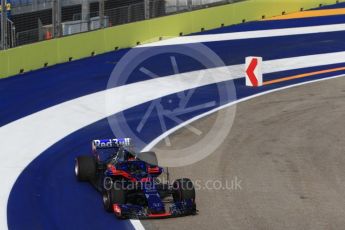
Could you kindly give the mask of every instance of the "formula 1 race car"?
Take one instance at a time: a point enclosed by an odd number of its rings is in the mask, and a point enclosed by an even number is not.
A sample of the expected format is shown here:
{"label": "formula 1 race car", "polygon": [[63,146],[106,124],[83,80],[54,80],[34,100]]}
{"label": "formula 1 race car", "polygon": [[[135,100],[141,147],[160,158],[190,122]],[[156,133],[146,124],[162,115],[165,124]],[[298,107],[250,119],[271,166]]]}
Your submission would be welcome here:
{"label": "formula 1 race car", "polygon": [[157,159],[154,152],[143,152],[136,154],[132,149],[131,138],[116,139],[96,140],[92,141],[93,156],[80,156],[76,158],[75,167],[75,172],[76,176],[79,181],[88,181],[102,194],[104,207],[106,211],[115,213],[118,218],[134,218],[138,219],[153,218],[176,217],[180,216],[193,215],[197,213],[195,201],[195,189],[191,180],[186,178],[178,179],[172,184],[169,181],[169,174],[167,169],[166,175],[167,179],[166,183],[161,182],[160,176],[164,172],[163,168],[157,166]]}

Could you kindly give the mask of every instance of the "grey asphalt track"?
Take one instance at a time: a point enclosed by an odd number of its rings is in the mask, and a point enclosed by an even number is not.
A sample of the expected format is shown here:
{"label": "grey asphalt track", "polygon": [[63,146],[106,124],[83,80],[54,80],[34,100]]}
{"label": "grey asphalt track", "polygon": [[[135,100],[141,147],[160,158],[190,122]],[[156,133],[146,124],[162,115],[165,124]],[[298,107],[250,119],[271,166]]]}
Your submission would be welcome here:
{"label": "grey asphalt track", "polygon": [[[195,181],[201,180],[200,184],[206,183],[208,180],[233,181],[237,179],[240,186],[233,186],[226,190],[204,189],[197,190],[197,205],[200,212],[195,216],[170,219],[150,220],[141,221],[146,229],[290,229],[345,229],[345,78],[339,78],[296,87],[255,98],[245,102],[238,104],[235,121],[231,132],[221,146],[211,155],[198,163],[185,167],[169,169],[173,178],[188,177]],[[177,148],[178,143],[182,143],[193,137],[189,130],[183,128],[170,136],[173,146]],[[210,126],[217,114],[213,114],[191,124],[202,130]],[[164,146],[163,142],[158,145]]]}

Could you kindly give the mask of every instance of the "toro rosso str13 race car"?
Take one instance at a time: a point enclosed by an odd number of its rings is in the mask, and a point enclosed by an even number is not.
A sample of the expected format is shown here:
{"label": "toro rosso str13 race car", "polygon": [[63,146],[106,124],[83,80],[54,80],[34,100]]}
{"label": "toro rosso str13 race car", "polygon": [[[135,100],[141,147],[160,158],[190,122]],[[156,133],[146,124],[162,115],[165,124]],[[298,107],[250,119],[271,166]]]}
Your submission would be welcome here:
{"label": "toro rosso str13 race car", "polygon": [[164,172],[163,168],[157,166],[157,159],[154,152],[145,152],[135,153],[132,147],[130,138],[115,139],[97,140],[92,141],[92,149],[93,155],[87,156],[80,156],[76,158],[75,167],[75,173],[78,180],[89,182],[102,194],[104,209],[109,212],[113,212],[118,218],[134,218],[138,219],[153,218],[176,217],[180,216],[193,215],[197,213],[195,201],[195,190],[192,181],[186,178],[178,179],[172,184],[169,181],[169,176],[168,169],[166,173],[167,183],[160,182],[159,176]]}

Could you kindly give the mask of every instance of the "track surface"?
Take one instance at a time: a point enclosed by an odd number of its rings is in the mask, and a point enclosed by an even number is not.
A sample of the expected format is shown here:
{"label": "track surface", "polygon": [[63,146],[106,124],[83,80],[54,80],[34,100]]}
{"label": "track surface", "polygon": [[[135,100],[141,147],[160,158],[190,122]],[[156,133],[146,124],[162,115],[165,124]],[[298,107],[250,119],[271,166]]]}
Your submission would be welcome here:
{"label": "track surface", "polygon": [[[78,127],[73,133],[62,131],[71,124],[77,124],[81,119],[72,119],[71,115],[58,117],[56,113],[40,122],[30,122],[26,125],[19,125],[31,115],[43,114],[44,110],[64,102],[73,103],[76,109],[72,111],[77,115],[87,115],[97,108],[86,110],[87,113],[77,112],[89,107],[75,102],[74,99],[105,90],[110,74],[119,61],[128,50],[123,50],[51,67],[2,80],[0,82],[1,97],[5,99],[0,102],[0,135],[3,145],[0,183],[2,187],[0,194],[1,201],[0,218],[0,229],[15,229],[105,229],[109,228],[122,229],[133,229],[132,224],[128,221],[119,221],[111,214],[104,213],[100,196],[87,184],[76,183],[73,172],[74,156],[90,152],[90,139],[113,137],[106,118]],[[265,81],[284,77],[345,66],[343,55],[336,58],[328,58],[314,57],[312,61],[304,59],[308,55],[330,55],[344,51],[344,40],[345,30],[301,35],[261,38],[263,34],[272,33],[271,29],[293,28],[302,26],[337,25],[344,22],[344,14],[318,18],[294,19],[246,23],[204,32],[199,34],[214,34],[243,31],[256,31],[257,38],[232,41],[209,42],[205,40],[203,44],[217,54],[227,66],[237,65],[238,69],[232,73],[243,72],[240,66],[246,56],[254,55],[263,56],[265,62],[285,58],[282,70],[273,66],[265,77]],[[205,209],[215,210],[215,206],[219,204],[222,212],[216,211],[208,214],[217,215],[216,221],[228,218],[234,225],[244,218],[250,222],[253,212],[248,212],[246,202],[240,206],[235,199],[231,200],[230,205],[223,201],[235,195],[225,193],[225,198],[206,196],[203,201],[199,202],[201,211],[200,216],[175,220],[162,221],[161,225],[168,228],[171,222],[184,229],[183,221],[194,225],[229,228],[227,224],[207,225],[198,218],[204,217]],[[292,84],[344,74],[345,71],[338,71],[256,88],[245,87],[243,77],[233,81],[238,99]],[[157,55],[143,63],[143,66],[163,78],[174,74],[170,59],[172,54],[165,52],[163,56]],[[131,129],[134,131],[146,110],[153,101],[148,101],[123,112]],[[145,130],[138,135],[148,143],[163,132],[156,115],[152,114]],[[176,56],[180,74],[201,70],[205,67],[183,55]],[[215,96],[215,84],[198,88],[191,100],[191,105],[198,105],[209,99],[209,95]],[[125,84],[133,84],[150,79],[150,77],[136,70]],[[210,108],[187,114],[181,117],[183,121],[230,101],[223,101]],[[176,98],[176,93],[157,99],[160,103]],[[211,173],[227,165],[213,163],[214,168],[207,168]],[[148,48],[153,52],[167,50],[165,46]],[[235,171],[224,175],[244,176]],[[167,128],[172,128],[177,124],[170,121]],[[63,105],[58,109],[63,113],[67,108]],[[60,122],[48,122],[56,116]],[[53,132],[46,131],[52,127],[58,130]],[[210,199],[210,207],[206,207],[206,203],[202,204]],[[247,183],[251,183],[250,179],[242,178]],[[52,137],[56,135],[61,135],[60,139]],[[247,199],[242,192],[243,202]],[[337,7],[341,8],[345,5],[337,4]],[[272,110],[270,114],[275,115],[276,111]],[[250,192],[247,185],[245,192]],[[10,128],[17,127],[20,131]],[[182,48],[178,45],[172,48]],[[238,144],[253,144],[245,142]],[[43,121],[49,125],[42,125]],[[37,147],[39,151],[32,151]],[[216,223],[212,219],[209,223]],[[214,178],[218,174],[212,174]],[[38,134],[42,134],[40,139]]]}
{"label": "track surface", "polygon": [[[234,125],[225,142],[209,157],[191,166],[172,169],[171,173],[175,178],[184,177],[202,181],[213,180],[230,181],[237,177],[241,180],[241,189],[233,190],[197,190],[197,203],[200,213],[196,216],[165,220],[143,221],[144,226],[148,229],[343,229],[345,225],[345,176],[344,165],[345,161],[344,148],[345,131],[343,119],[345,115],[345,77],[306,85],[266,95],[241,103],[237,107],[237,112]],[[190,131],[183,129],[170,136],[173,144],[176,148],[190,141]],[[214,114],[191,124],[199,128],[208,127],[218,114]]]}

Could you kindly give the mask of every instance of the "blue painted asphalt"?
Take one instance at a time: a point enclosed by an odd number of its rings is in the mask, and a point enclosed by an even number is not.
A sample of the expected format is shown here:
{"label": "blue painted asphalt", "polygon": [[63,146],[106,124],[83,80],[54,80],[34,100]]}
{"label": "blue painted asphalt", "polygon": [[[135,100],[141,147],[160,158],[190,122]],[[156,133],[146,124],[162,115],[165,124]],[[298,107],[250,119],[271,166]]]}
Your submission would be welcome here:
{"label": "blue painted asphalt", "polygon": [[[113,226],[121,229],[130,227],[126,221],[119,221],[112,215],[107,213],[103,210],[101,196],[90,185],[77,182],[74,176],[74,158],[81,154],[90,154],[90,143],[92,138],[105,138],[114,136],[109,126],[107,119],[103,119],[72,134],[63,139],[43,153],[28,166],[18,179],[11,193],[8,205],[8,221],[10,229],[103,229]],[[157,112],[152,113],[142,132],[137,132],[136,129],[144,114],[151,102],[149,102],[122,112],[129,127],[144,142],[148,143],[164,131],[159,125]],[[188,107],[215,100],[217,102],[215,106],[179,116],[180,120],[187,120],[197,115],[205,112],[230,101],[232,99],[219,101],[218,94],[219,88],[214,84],[196,89]],[[328,77],[337,74],[345,74],[345,70],[334,73],[330,73],[257,88],[249,88],[244,85],[244,79],[239,79],[235,81],[237,95],[239,99],[265,91],[296,83]],[[279,76],[290,76],[300,71],[287,71],[268,75],[268,80]],[[168,130],[177,124],[165,117]],[[165,101],[175,100],[177,95],[170,95],[159,100]],[[110,119],[121,119],[121,114],[116,114]]]}
{"label": "blue painted asphalt", "polygon": [[[40,70],[9,78],[0,80],[0,89],[3,100],[0,101],[0,126],[4,125],[10,122],[33,113],[60,103],[85,95],[106,89],[108,79],[114,67],[119,60],[128,50],[108,53],[93,58],[89,58]],[[262,56],[264,60],[268,60],[298,56],[343,51],[345,46],[345,32],[329,32],[331,33],[314,34],[295,36],[252,39],[237,40],[229,42],[209,42],[204,44],[208,47],[220,57],[226,65],[242,64],[246,56]],[[179,66],[180,73],[203,69],[205,67],[191,58],[180,54],[166,53],[155,56],[143,62],[141,66],[153,71],[161,77],[174,74],[170,60],[171,55],[176,56],[177,61],[184,64]],[[149,77],[137,70],[131,73],[130,80],[126,84],[149,79]],[[141,48],[159,52],[160,51],[164,52],[165,47],[154,47],[150,48]],[[198,46],[194,44],[189,44],[184,46],[191,48]]]}
{"label": "blue painted asphalt", "polygon": [[[132,228],[128,221],[118,221],[114,216],[103,211],[101,197],[90,185],[76,182],[73,171],[74,157],[81,154],[88,154],[90,150],[90,141],[94,138],[105,138],[113,136],[106,118],[80,130],[66,137],[44,152],[29,165],[20,176],[12,190],[8,205],[8,223],[10,229],[103,229],[108,228],[123,229]],[[1,94],[7,100],[0,102],[0,126],[31,113],[64,101],[90,93],[105,89],[110,74],[115,64],[127,50],[114,52],[29,73],[0,81]],[[227,65],[242,63],[246,55],[262,55],[266,60],[284,57],[295,56],[344,50],[344,42],[340,39],[345,35],[341,33],[329,33],[304,37],[290,36],[287,42],[285,38],[267,39],[256,39],[227,43],[226,42],[205,44],[221,56]],[[130,129],[145,142],[149,142],[163,132],[158,125],[157,113],[152,113],[142,133],[134,131],[141,120],[141,116],[152,102],[148,102],[123,112]],[[188,106],[191,106],[214,100],[217,102],[215,106],[179,116],[180,120],[186,120],[234,99],[232,97],[219,101],[219,88],[215,85],[209,85],[197,89]],[[268,90],[300,82],[337,75],[345,72],[344,70],[334,73],[323,74],[310,77],[257,88],[244,87],[244,79],[235,80],[236,92],[238,99]],[[148,60],[143,65],[161,76],[165,76],[173,73],[167,58],[171,56],[168,54]],[[301,73],[337,67],[345,65],[341,64],[268,74],[265,79],[274,79]],[[188,57],[177,56],[177,60],[182,73],[203,67]],[[133,82],[148,79],[136,70],[128,82]],[[176,104],[176,95],[170,95],[161,99],[163,104],[170,99]],[[177,124],[166,118],[168,129],[173,127]],[[276,47],[286,47],[284,54],[280,54]],[[168,104],[167,109],[173,110],[175,104]],[[120,119],[120,114],[115,114],[111,119]],[[223,82],[218,85],[224,86],[233,82]],[[247,47],[244,51],[238,47]],[[256,50],[255,46],[262,47]]]}

